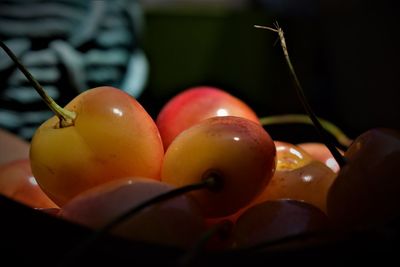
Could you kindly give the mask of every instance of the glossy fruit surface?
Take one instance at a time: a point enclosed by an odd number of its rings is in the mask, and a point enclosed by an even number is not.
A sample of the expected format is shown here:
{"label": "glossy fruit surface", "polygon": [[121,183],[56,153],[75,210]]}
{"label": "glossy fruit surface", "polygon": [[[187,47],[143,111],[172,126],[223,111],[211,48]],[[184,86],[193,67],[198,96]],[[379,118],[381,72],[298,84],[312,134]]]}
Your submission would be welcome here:
{"label": "glossy fruit surface", "polygon": [[159,114],[156,121],[158,127],[164,144],[165,150],[179,133],[199,122],[207,118],[218,116],[234,116],[243,117],[253,121],[259,124],[259,119],[253,110],[248,105],[238,98],[221,89],[208,86],[196,86],[183,91],[168,101],[162,109]]}
{"label": "glossy fruit surface", "polygon": [[290,143],[276,142],[277,156],[278,161],[276,170],[273,177],[268,185],[259,197],[253,202],[258,203],[268,200],[281,199],[291,199],[303,201],[314,205],[324,211],[326,211],[326,200],[329,188],[336,177],[335,173],[321,162],[314,160],[302,149]]}
{"label": "glossy fruit surface", "polygon": [[351,227],[366,226],[384,223],[392,219],[400,217],[400,173],[399,169],[400,161],[400,132],[393,129],[386,129],[378,128],[369,130],[357,137],[345,153],[347,164],[341,169],[328,194],[328,215],[338,226]]}
{"label": "glossy fruit surface", "polygon": [[32,171],[42,189],[57,203],[61,206],[79,193],[99,184],[122,177],[131,176],[143,176],[158,179],[163,155],[163,148],[161,139],[154,121],[136,100],[121,90],[110,87],[100,87],[83,92],[71,101],[65,108],[76,113],[76,118],[72,126],[60,128],[58,117],[52,117],[41,125],[35,133],[32,140],[30,154]]}
{"label": "glossy fruit surface", "polygon": [[[77,196],[64,206],[61,211],[60,216],[66,219],[97,229],[104,226],[123,213],[149,199],[156,196],[174,189],[174,187],[165,183],[152,179],[135,177],[137,178],[125,178],[109,182],[93,188]],[[193,243],[204,230],[204,221],[194,203],[187,196],[180,196],[151,206],[116,226],[112,232],[121,236],[139,241],[153,242],[160,244],[187,247]]]}
{"label": "glossy fruit surface", "polygon": [[29,158],[29,143],[26,141],[6,130],[0,128],[0,165],[16,160],[25,159]]}
{"label": "glossy fruit surface", "polygon": [[[322,162],[336,173],[339,172],[340,168],[338,164],[329,150],[323,143],[310,142],[308,143],[301,143],[296,145],[301,148],[311,155],[314,159]],[[343,155],[343,151],[340,151],[342,155]]]}
{"label": "glossy fruit surface", "polygon": [[205,189],[191,193],[199,204],[206,217],[221,217],[233,214],[241,208],[245,206],[260,193],[268,183],[274,173],[276,161],[276,152],[274,143],[268,133],[258,124],[243,118],[231,116],[215,117],[205,120],[181,133],[171,144],[166,152],[162,170],[162,180],[178,187],[198,182],[211,176],[216,177],[222,182],[221,190],[215,192]]}
{"label": "glossy fruit surface", "polygon": [[0,168],[0,193],[14,200],[34,208],[56,208],[57,206],[54,202],[50,200],[48,196],[42,191],[32,174],[29,159],[24,159],[22,160],[16,160],[3,165]]}
{"label": "glossy fruit surface", "polygon": [[317,208],[304,202],[292,200],[274,200],[260,203],[247,209],[238,219],[233,229],[233,233],[236,246],[241,247],[254,245],[290,236],[308,232],[318,231],[324,229],[328,224],[327,216]]}
{"label": "glossy fruit surface", "polygon": [[293,144],[287,142],[277,141],[273,141],[276,147],[277,153],[277,170],[292,170],[297,168],[302,167],[308,164],[313,160],[312,156],[303,149]]}

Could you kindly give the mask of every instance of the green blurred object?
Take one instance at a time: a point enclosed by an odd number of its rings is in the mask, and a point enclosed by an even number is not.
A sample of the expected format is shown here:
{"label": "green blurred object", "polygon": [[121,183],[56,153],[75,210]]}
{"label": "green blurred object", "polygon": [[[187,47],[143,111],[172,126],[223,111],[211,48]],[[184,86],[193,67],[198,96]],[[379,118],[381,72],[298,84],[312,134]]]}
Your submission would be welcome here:
{"label": "green blurred object", "polygon": [[256,111],[261,116],[271,112],[294,112],[300,110],[296,97],[284,100],[286,106],[294,108],[284,109],[279,103],[287,93],[292,93],[291,84],[286,72],[286,66],[278,50],[273,48],[277,36],[271,33],[253,28],[255,24],[269,25],[274,21],[265,11],[245,10],[232,10],[214,9],[210,10],[178,9],[153,9],[146,12],[146,28],[144,38],[144,49],[149,58],[150,70],[148,85],[141,100],[149,107],[154,116],[166,101],[175,94],[189,87],[200,85],[209,85],[218,86],[241,98],[250,104]]}
{"label": "green blurred object", "polygon": [[[380,127],[399,128],[400,107],[397,102],[398,98],[398,73],[397,62],[395,26],[393,22],[399,18],[391,9],[383,9],[383,3],[378,10],[369,5],[350,6],[321,4],[320,10],[313,15],[293,15],[278,14],[264,8],[251,7],[238,9],[220,8],[203,8],[184,7],[154,8],[145,10],[146,23],[143,46],[149,59],[150,71],[148,84],[140,100],[153,117],[156,117],[161,107],[174,95],[190,86],[205,85],[217,86],[233,94],[248,103],[260,117],[282,114],[305,113],[298,99],[276,34],[265,30],[253,28],[255,24],[270,26],[277,20],[285,33],[286,41],[291,59],[311,107],[317,115],[334,123],[352,138],[371,128]],[[275,137],[292,142],[315,141],[319,139],[313,128],[297,131],[293,125],[281,125],[277,134],[273,133],[276,127],[266,129]],[[370,16],[380,16],[378,21],[369,20]],[[387,41],[381,42],[380,38],[381,34]]]}

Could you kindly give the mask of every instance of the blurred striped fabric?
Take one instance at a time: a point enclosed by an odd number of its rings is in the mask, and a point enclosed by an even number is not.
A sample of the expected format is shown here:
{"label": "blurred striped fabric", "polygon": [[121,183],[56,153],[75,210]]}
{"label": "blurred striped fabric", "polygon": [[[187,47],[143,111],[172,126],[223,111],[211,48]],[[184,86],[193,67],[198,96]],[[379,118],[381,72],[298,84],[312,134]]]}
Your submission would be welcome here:
{"label": "blurred striped fabric", "polygon": [[[132,0],[84,1],[80,0],[55,0],[51,1],[29,0],[0,0],[0,37],[10,48],[51,96],[62,106],[68,103],[75,96],[86,89],[98,86],[108,85],[117,87],[136,97],[140,95],[147,81],[148,69],[148,62],[140,46],[140,37],[143,24],[142,10],[138,1]],[[8,130],[29,141],[38,126],[47,119],[53,115],[27,80],[3,51],[0,51],[0,127]]]}

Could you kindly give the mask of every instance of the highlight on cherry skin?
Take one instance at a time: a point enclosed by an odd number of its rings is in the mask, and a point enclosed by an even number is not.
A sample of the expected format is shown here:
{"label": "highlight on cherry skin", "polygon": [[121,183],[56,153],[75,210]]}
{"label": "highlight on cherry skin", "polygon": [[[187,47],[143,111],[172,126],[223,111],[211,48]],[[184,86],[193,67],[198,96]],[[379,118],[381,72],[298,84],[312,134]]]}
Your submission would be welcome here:
{"label": "highlight on cherry skin", "polygon": [[374,128],[363,133],[357,137],[344,154],[347,160],[347,164],[342,168],[337,177],[330,188],[327,200],[328,215],[334,224],[338,227],[350,228],[379,226],[392,220],[400,218],[400,173],[399,169],[400,157],[400,131],[394,129],[380,128]]}
{"label": "highlight on cherry skin", "polygon": [[234,246],[238,248],[257,245],[262,243],[296,235],[320,231],[328,227],[328,217],[320,210],[314,206],[301,201],[286,199],[265,201],[251,207],[241,214],[233,228],[233,232]]}
{"label": "highlight on cherry skin", "polygon": [[184,131],[176,137],[167,150],[164,159],[161,176],[161,180],[174,185],[178,187],[199,182],[212,176],[220,182],[220,190],[215,191],[205,190],[190,193],[198,203],[205,217],[210,218],[231,215],[252,201],[268,184],[275,170],[276,160],[276,152],[274,143],[269,134],[259,124],[244,118],[232,116],[214,117],[204,120]]}
{"label": "highlight on cherry skin", "polygon": [[[174,186],[150,178],[134,177],[128,177],[104,183],[78,195],[62,207],[59,217],[96,229],[103,227],[125,212],[151,198],[176,188]],[[182,195],[149,207],[139,213],[115,226],[111,231],[111,233],[134,240],[187,248],[192,245],[205,229],[204,220],[194,202],[187,195]]]}
{"label": "highlight on cherry skin", "polygon": [[31,142],[30,156],[32,171],[39,185],[54,202],[61,206],[78,194],[92,187],[111,180],[129,176],[142,176],[155,179],[159,179],[160,170],[164,152],[160,136],[154,121],[141,105],[132,97],[121,90],[111,87],[99,87],[83,92],[66,105],[65,109],[77,113],[72,125],[65,127],[60,127],[60,119],[55,116],[44,122],[36,131]]}
{"label": "highlight on cherry skin", "polygon": [[156,122],[160,132],[164,145],[164,149],[166,150],[170,144],[179,133],[205,119],[217,116],[234,116],[243,117],[255,122],[256,123],[260,123],[255,111],[247,104],[238,98],[219,88],[208,86],[194,86],[196,87],[191,87],[181,92],[169,100],[163,107],[159,113]]}
{"label": "highlight on cherry skin", "polygon": [[14,160],[0,166],[0,193],[10,198],[11,199],[36,209],[56,209],[58,207],[42,190],[37,183],[31,171],[30,163],[29,159],[21,159],[17,160]]}
{"label": "highlight on cherry skin", "polygon": [[285,142],[275,141],[277,153],[277,165],[276,170],[270,182],[263,192],[253,201],[252,205],[269,200],[280,199],[292,199],[306,202],[313,205],[326,212],[326,205],[327,195],[330,187],[337,175],[328,167],[319,161],[313,159],[307,152],[295,145]]}

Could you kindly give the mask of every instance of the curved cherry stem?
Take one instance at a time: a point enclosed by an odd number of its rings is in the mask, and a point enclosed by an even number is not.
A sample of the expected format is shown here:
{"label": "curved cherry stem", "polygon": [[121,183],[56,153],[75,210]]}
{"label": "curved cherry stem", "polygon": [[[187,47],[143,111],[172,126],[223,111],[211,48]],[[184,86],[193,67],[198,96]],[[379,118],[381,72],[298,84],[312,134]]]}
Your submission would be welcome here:
{"label": "curved cherry stem", "polygon": [[162,194],[156,196],[147,200],[142,203],[123,213],[107,224],[101,228],[96,230],[93,234],[86,239],[81,242],[68,253],[58,266],[65,266],[66,263],[77,257],[93,244],[119,224],[137,214],[146,208],[156,204],[173,198],[178,196],[183,195],[189,192],[202,189],[207,189],[211,191],[216,191],[220,190],[222,181],[217,177],[211,177],[206,178],[199,182],[174,189]]}
{"label": "curved cherry stem", "polygon": [[345,165],[346,161],[339,151],[330,140],[326,132],[324,131],[322,126],[317,117],[312,110],[305,96],[304,91],[298,78],[290,59],[283,31],[280,27],[276,21],[275,28],[265,26],[255,25],[256,28],[265,29],[278,33],[281,45],[286,61],[295,84],[296,92],[300,101],[310,118],[318,133],[323,140],[324,143],[330,151],[340,167],[342,168]]}
{"label": "curved cherry stem", "polygon": [[[312,121],[308,115],[300,114],[285,114],[283,115],[278,115],[263,117],[259,118],[260,122],[263,126],[269,125],[280,124],[297,123],[313,125]],[[342,130],[331,122],[327,120],[318,117],[318,119],[325,131],[329,132],[331,135],[335,137],[339,144],[345,147],[349,147],[353,140],[348,137]]]}
{"label": "curved cherry stem", "polygon": [[60,127],[67,127],[73,125],[76,117],[76,113],[68,110],[61,107],[50,97],[39,83],[19,60],[16,56],[11,50],[4,42],[0,40],[0,45],[2,49],[3,49],[29,81],[43,100],[47,105],[56,115],[60,120]]}

